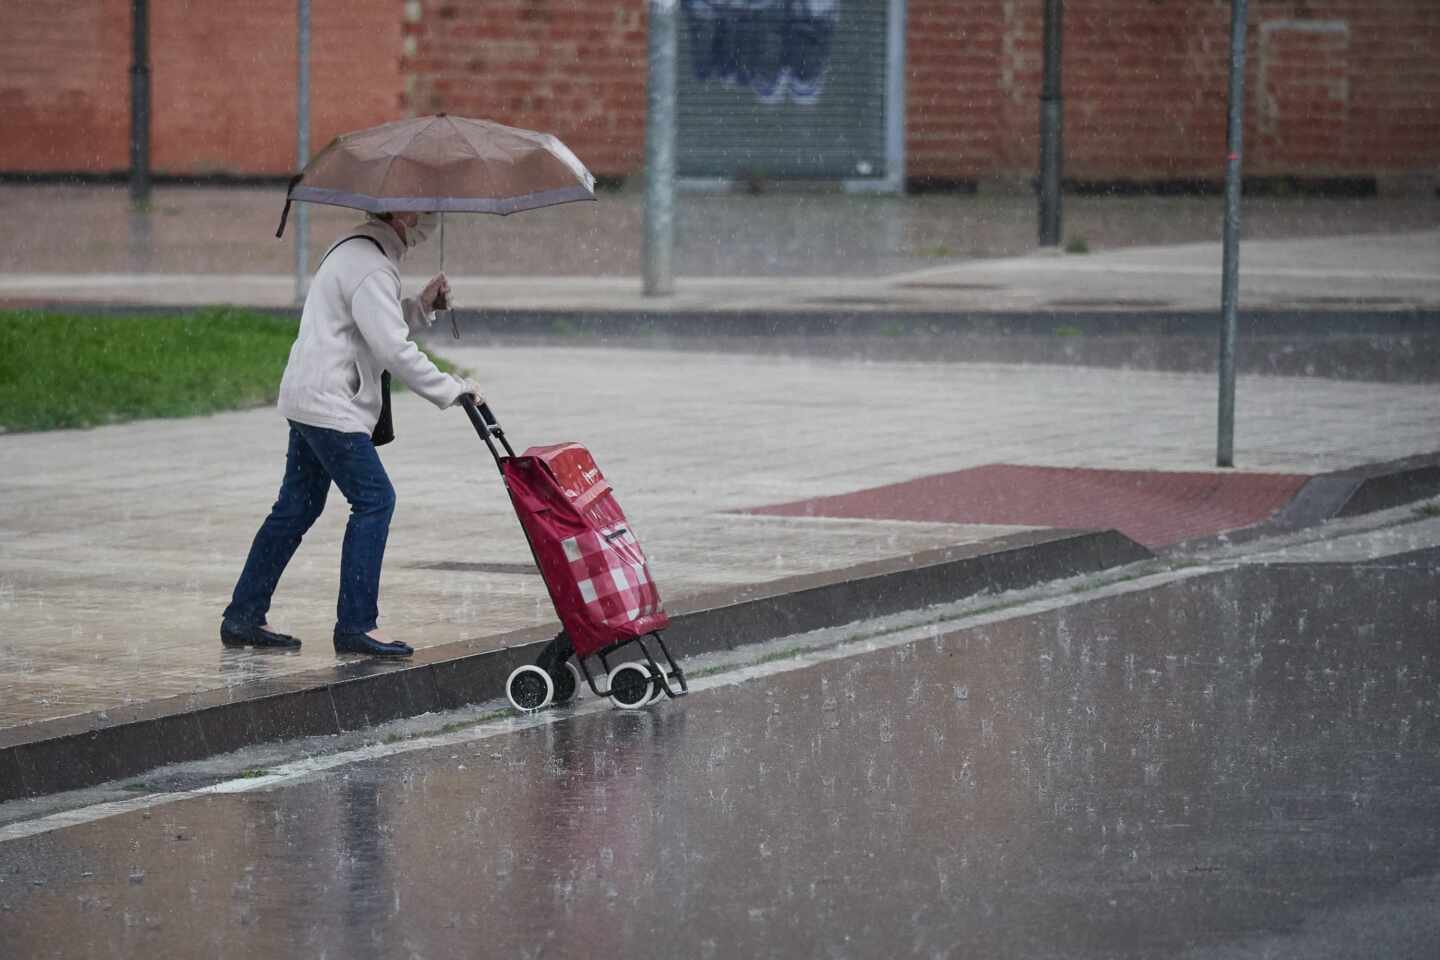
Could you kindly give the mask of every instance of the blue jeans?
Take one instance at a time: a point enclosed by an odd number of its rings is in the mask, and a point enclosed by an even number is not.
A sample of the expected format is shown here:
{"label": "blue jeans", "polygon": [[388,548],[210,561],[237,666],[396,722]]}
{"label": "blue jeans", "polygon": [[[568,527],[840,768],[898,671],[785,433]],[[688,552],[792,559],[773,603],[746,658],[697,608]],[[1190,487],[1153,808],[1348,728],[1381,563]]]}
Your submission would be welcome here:
{"label": "blue jeans", "polygon": [[336,633],[365,633],[377,627],[379,582],[388,530],[395,503],[394,490],[369,436],[362,433],[343,433],[290,421],[286,467],[278,498],[256,536],[224,618],[255,626],[265,622],[273,593],[282,574],[306,532],[322,512],[332,479],[350,503],[351,512],[343,542]]}

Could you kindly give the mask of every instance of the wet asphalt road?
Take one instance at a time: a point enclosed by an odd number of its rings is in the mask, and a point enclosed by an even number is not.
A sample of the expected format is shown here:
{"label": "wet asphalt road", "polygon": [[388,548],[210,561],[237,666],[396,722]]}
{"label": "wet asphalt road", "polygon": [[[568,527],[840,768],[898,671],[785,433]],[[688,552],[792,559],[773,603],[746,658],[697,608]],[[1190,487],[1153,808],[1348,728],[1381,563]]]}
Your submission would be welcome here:
{"label": "wet asphalt road", "polygon": [[677,957],[954,957],[1345,956],[1434,957],[1440,938],[1440,558],[1431,553],[1363,565],[1281,565],[1214,573],[723,686],[639,713],[590,712],[478,740],[346,766],[293,785],[233,795],[201,797],[0,844],[0,953],[7,957]]}

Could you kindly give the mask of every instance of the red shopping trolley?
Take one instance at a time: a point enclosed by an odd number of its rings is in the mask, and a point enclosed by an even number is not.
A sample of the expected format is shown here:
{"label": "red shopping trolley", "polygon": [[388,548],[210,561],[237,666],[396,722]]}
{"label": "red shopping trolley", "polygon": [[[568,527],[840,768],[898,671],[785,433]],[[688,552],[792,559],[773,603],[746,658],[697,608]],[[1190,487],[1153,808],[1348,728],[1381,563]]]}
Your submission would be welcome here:
{"label": "red shopping trolley", "polygon": [[[582,675],[593,693],[627,709],[640,708],[664,695],[674,698],[689,692],[684,676],[663,642],[660,631],[670,625],[643,551],[591,454],[581,444],[565,443],[530,448],[517,456],[488,406],[464,394],[464,409],[496,462],[563,629],[542,650],[535,663],[518,666],[507,679],[506,694],[516,708],[529,711],[574,698]],[[604,673],[605,689],[600,688],[586,661],[597,657]],[[631,646],[641,657],[610,666],[610,659]],[[665,663],[662,667],[644,641],[652,637]]]}

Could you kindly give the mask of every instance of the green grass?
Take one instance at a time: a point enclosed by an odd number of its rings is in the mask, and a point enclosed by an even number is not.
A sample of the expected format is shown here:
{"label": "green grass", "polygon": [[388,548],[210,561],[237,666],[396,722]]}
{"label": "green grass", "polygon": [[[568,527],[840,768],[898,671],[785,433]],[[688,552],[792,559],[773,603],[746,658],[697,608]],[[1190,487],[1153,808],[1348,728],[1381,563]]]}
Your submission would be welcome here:
{"label": "green grass", "polygon": [[1440,517],[1440,504],[1434,503],[1427,503],[1415,508],[1415,513],[1423,517],[1431,518]]}
{"label": "green grass", "polygon": [[1089,254],[1090,248],[1087,239],[1082,235],[1071,236],[1066,243],[1064,249],[1067,254]]}
{"label": "green grass", "polygon": [[[298,321],[242,309],[217,308],[193,312],[134,315],[0,311],[0,433],[88,427],[139,419],[185,417],[273,404]],[[437,358],[443,370],[454,371],[453,366]]]}

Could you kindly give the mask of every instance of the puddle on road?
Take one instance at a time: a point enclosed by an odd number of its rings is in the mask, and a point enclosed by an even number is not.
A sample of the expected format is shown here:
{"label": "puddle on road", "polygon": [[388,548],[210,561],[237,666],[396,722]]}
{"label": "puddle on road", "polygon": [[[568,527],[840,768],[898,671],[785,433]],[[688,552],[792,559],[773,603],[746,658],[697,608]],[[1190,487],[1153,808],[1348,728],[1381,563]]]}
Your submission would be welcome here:
{"label": "puddle on road", "polygon": [[800,956],[1164,954],[1297,928],[1309,916],[1440,868],[1440,667],[1436,661],[1440,616],[1434,565],[1248,567],[974,628],[716,690],[645,712],[584,715],[502,736],[343,768],[319,779],[255,794],[200,798],[0,845],[0,933],[20,956],[338,956],[455,955]]}

